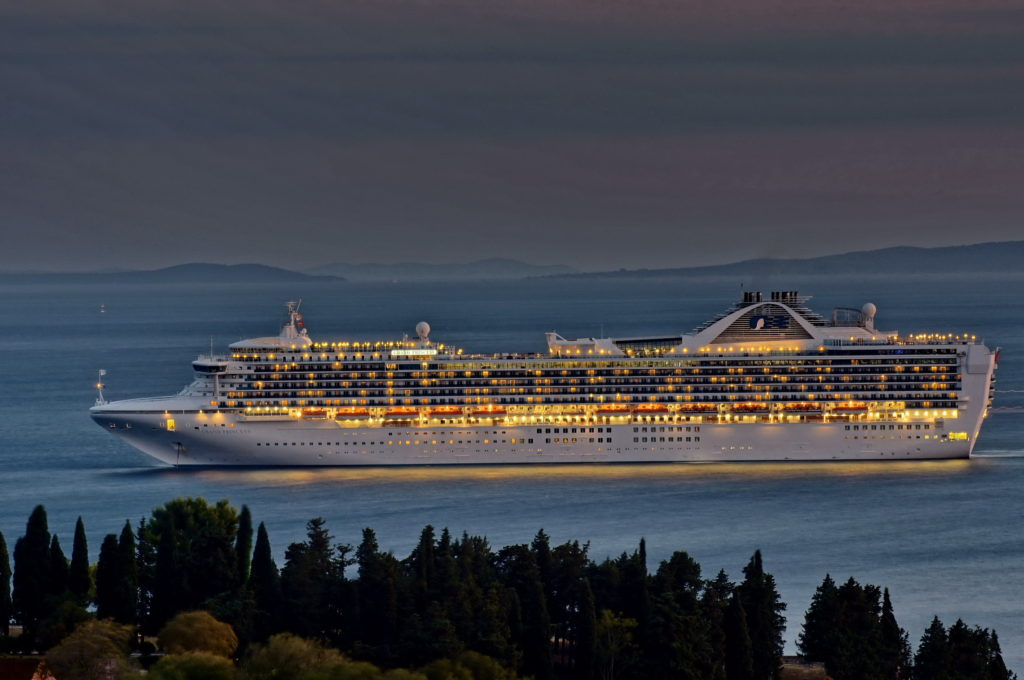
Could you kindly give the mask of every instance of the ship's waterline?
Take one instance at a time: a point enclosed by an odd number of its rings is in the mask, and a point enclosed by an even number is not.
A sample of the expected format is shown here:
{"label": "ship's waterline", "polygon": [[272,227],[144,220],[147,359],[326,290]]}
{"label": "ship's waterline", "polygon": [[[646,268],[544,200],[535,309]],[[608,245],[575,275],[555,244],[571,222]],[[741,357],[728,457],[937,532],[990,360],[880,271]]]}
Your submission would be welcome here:
{"label": "ship's waterline", "polygon": [[277,336],[234,342],[229,355],[199,357],[193,364],[197,379],[177,396],[97,403],[91,413],[94,420],[151,457],[172,465],[345,466],[679,462],[695,461],[884,460],[967,458],[971,453],[989,404],[997,354],[971,336],[931,335],[904,336],[874,328],[875,305],[833,311],[830,321],[811,311],[794,290],[763,295],[747,292],[740,301],[690,334],[653,337],[568,339],[547,333],[548,353],[472,355],[431,341],[427,323],[417,325],[417,339],[392,342],[314,342],[307,333],[297,304],[289,303],[289,320]]}

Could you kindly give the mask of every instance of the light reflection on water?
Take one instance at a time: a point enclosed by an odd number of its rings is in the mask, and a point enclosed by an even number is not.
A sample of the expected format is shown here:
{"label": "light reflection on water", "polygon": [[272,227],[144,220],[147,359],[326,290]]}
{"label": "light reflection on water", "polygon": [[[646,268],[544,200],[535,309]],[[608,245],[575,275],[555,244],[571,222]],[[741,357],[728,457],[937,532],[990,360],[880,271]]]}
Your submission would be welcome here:
{"label": "light reflection on water", "polygon": [[658,480],[734,479],[738,480],[838,478],[883,476],[951,476],[967,472],[972,464],[970,460],[944,460],[940,461],[838,462],[708,463],[579,465],[521,465],[317,468],[228,468],[135,470],[130,473],[158,476],[169,475],[192,475],[208,482],[248,485],[296,486],[310,484],[385,483],[425,484],[435,482],[468,481],[511,481]]}

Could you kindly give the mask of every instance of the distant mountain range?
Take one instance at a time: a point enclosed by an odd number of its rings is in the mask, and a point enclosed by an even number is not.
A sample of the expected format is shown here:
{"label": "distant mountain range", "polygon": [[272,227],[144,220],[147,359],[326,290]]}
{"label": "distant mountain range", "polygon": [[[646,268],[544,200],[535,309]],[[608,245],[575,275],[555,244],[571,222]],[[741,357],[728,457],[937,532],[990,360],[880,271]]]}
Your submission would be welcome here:
{"label": "distant mountain range", "polygon": [[1009,241],[957,246],[928,248],[916,247],[895,247],[802,259],[783,259],[761,258],[720,265],[678,268],[622,270],[562,275],[576,277],[671,277],[746,276],[769,277],[865,275],[935,275],[1024,273],[1024,241]]}
{"label": "distant mountain range", "polygon": [[225,265],[221,264],[191,263],[152,270],[116,271],[85,273],[17,273],[0,275],[0,281],[34,283],[131,283],[135,284],[152,283],[160,284],[183,283],[282,283],[320,281],[325,282],[331,281],[344,282],[343,277],[309,274],[258,264]]}
{"label": "distant mountain range", "polygon": [[192,263],[151,270],[106,271],[66,273],[0,273],[0,283],[132,283],[136,284],[215,283],[389,282],[505,280],[544,277],[642,278],[647,277],[756,277],[914,275],[939,275],[1024,273],[1024,240],[936,248],[896,247],[801,259],[752,259],[728,264],[694,267],[581,272],[565,265],[537,265],[511,259],[495,258],[460,264],[399,263],[395,264],[355,264],[339,263],[319,266],[304,272],[257,264],[232,265]]}
{"label": "distant mountain range", "polygon": [[575,272],[572,267],[561,265],[537,265],[511,259],[493,258],[466,263],[434,264],[412,262],[391,264],[365,263],[361,264],[337,263],[318,266],[307,271],[311,274],[340,276],[350,281],[443,281],[491,280],[498,279],[507,280],[529,277],[568,274]]}

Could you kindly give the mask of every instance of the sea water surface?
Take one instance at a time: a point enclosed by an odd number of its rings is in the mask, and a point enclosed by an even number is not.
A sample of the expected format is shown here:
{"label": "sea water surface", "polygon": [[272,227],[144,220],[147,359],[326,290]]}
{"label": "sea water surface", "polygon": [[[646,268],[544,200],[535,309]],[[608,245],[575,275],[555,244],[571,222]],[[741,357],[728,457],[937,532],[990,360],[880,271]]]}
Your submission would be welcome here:
{"label": "sea water surface", "polygon": [[302,298],[306,324],[315,339],[399,338],[422,319],[432,324],[432,338],[474,351],[543,351],[543,331],[556,330],[566,336],[626,336],[686,332],[738,299],[742,283],[734,280],[634,279],[544,279],[497,283],[114,286],[106,285],[0,285],[5,305],[0,324],[0,528],[12,547],[34,505],[45,504],[52,529],[69,549],[76,516],[85,518],[94,560],[102,537],[176,496],[201,496],[249,505],[256,520],[266,522],[279,561],[288,542],[302,539],[306,520],[322,515],[338,541],[356,543],[362,526],[374,527],[382,546],[404,558],[426,524],[487,536],[493,546],[529,541],[541,527],[556,541],[589,540],[591,557],[599,559],[635,549],[641,536],[647,540],[651,569],[675,550],[687,550],[710,576],[723,568],[736,580],[753,551],[760,548],[788,606],[787,650],[793,650],[810,597],[826,573],[889,587],[900,622],[915,645],[931,617],[997,629],[1010,667],[1024,671],[1024,498],[1024,336],[1024,278],[946,280],[936,276],[851,280],[809,279],[767,282],[762,288],[797,289],[816,296],[810,305],[826,315],[833,306],[857,307],[869,300],[879,305],[877,327],[908,332],[971,332],[1002,348],[996,405],[971,460],[938,462],[717,464],[369,469],[235,469],[177,470],[160,467],[90,422],[97,370],[105,367],[108,399],[173,394],[191,380],[190,360],[241,338],[275,334],[284,319],[283,300]]}

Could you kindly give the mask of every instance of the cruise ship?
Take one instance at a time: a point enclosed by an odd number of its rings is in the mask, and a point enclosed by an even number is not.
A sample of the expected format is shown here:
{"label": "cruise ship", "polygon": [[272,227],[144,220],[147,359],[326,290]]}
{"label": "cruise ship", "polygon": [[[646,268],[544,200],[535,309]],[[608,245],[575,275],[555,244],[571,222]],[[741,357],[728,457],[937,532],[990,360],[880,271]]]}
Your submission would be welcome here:
{"label": "cruise ship", "polygon": [[546,333],[547,353],[474,354],[431,340],[429,324],[417,324],[415,338],[379,342],[317,341],[307,332],[298,303],[287,303],[288,318],[278,335],[237,341],[224,354],[199,356],[193,363],[194,381],[174,396],[116,401],[104,400],[101,370],[99,396],[90,416],[101,426],[152,458],[173,466],[348,466],[609,463],[727,461],[952,459],[970,457],[991,401],[998,353],[969,335],[904,335],[875,329],[876,305],[833,310],[829,319],[812,311],[798,291],[744,292],[741,300],[690,333],[647,337],[567,339],[554,332]]}

